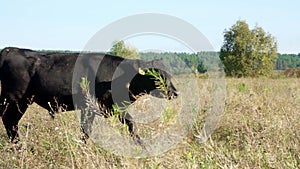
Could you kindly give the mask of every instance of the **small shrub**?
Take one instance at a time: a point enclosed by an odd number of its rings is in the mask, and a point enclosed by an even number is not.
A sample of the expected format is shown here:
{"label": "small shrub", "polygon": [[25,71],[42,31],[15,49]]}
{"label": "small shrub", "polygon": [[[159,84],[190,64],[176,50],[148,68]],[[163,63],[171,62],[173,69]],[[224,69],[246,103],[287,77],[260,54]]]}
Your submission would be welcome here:
{"label": "small shrub", "polygon": [[241,92],[246,92],[247,89],[245,83],[239,83],[238,86],[238,90]]}
{"label": "small shrub", "polygon": [[287,77],[295,77],[300,78],[300,68],[291,68],[286,70],[285,69],[284,75]]}

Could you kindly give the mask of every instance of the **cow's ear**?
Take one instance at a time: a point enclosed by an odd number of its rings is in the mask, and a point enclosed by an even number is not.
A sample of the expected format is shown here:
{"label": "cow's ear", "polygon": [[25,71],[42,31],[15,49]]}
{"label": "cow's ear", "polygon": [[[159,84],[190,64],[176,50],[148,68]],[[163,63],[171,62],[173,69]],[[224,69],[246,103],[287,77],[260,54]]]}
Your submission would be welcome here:
{"label": "cow's ear", "polygon": [[37,57],[27,57],[27,59],[29,63],[30,67],[29,65],[28,70],[30,77],[32,77],[35,73],[37,68],[40,64],[41,62],[39,58]]}
{"label": "cow's ear", "polygon": [[140,75],[145,75],[145,71],[141,68],[140,69],[139,67],[138,72]]}

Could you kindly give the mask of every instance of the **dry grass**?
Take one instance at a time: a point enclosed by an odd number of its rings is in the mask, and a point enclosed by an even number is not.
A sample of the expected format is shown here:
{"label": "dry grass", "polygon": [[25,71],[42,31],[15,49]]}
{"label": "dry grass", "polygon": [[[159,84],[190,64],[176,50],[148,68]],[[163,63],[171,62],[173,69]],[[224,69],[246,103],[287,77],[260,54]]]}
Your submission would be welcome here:
{"label": "dry grass", "polygon": [[[71,112],[59,113],[53,121],[46,111],[34,104],[27,111],[20,123],[20,133],[22,141],[21,145],[11,145],[8,140],[3,125],[0,129],[0,168],[300,168],[300,79],[293,78],[279,79],[267,79],[263,78],[255,79],[248,78],[244,79],[227,79],[227,93],[225,113],[218,127],[206,144],[198,144],[192,136],[198,132],[197,127],[191,132],[187,138],[166,153],[156,157],[138,159],[121,157],[110,153],[106,151],[89,140],[87,144],[80,143],[79,122],[75,113]],[[198,122],[201,124],[203,116],[210,106],[209,103],[209,94],[210,88],[208,79],[199,79],[200,95],[202,99]]]}

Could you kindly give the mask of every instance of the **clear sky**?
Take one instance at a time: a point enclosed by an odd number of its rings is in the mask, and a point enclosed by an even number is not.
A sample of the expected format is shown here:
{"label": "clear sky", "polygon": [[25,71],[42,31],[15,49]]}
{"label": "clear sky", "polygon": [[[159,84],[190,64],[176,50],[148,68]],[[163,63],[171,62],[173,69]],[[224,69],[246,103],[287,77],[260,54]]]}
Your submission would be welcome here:
{"label": "clear sky", "polygon": [[[228,1],[216,0],[195,1],[187,0],[183,1],[165,0],[138,1],[130,0],[123,1],[111,0],[102,1],[98,0],[89,1],[63,0],[53,0],[49,1],[33,0],[20,1],[14,0],[1,1],[0,12],[0,48],[8,46],[14,46],[35,49],[51,49],[74,50],[82,50],[87,41],[98,31],[105,26],[121,18],[135,14],[144,13],[160,13],[175,16],[184,20],[193,25],[206,36],[213,46],[215,50],[219,50],[223,42],[223,34],[224,30],[229,28],[238,20],[245,20],[249,25],[251,29],[257,24],[276,38],[278,43],[278,51],[281,53],[300,53],[300,0],[226,0]],[[157,48],[163,50],[173,50],[184,51],[184,49],[174,43],[170,43],[166,40],[158,40],[152,37],[142,37],[130,40],[130,44],[141,50]]]}

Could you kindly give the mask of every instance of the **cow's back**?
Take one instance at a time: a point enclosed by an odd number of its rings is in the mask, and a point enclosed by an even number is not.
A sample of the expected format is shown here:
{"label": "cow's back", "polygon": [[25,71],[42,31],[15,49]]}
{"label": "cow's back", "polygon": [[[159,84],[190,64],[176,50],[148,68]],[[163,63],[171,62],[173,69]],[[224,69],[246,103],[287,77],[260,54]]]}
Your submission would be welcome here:
{"label": "cow's back", "polygon": [[[108,55],[101,53],[52,53],[36,52],[34,55],[40,58],[40,63],[38,67],[35,75],[32,79],[32,86],[34,91],[39,92],[36,94],[53,95],[58,96],[62,96],[74,94],[74,89],[72,92],[72,82],[80,90],[79,85],[82,77],[87,77],[89,81],[95,81],[95,83],[102,83],[111,82],[115,71],[118,66],[124,59],[120,57],[116,56]],[[80,92],[76,89],[77,93]]]}
{"label": "cow's back", "polygon": [[76,53],[72,54],[58,53],[45,53],[37,52],[36,55],[40,60],[40,64],[37,68],[36,73],[33,77],[31,82],[31,86],[34,94],[53,95],[58,96],[71,95],[72,91],[72,78],[74,67],[78,54]]}

